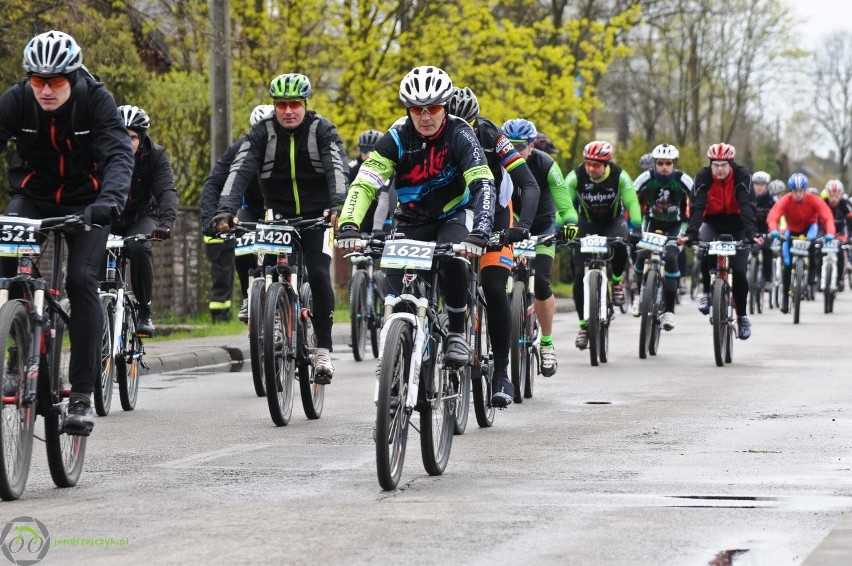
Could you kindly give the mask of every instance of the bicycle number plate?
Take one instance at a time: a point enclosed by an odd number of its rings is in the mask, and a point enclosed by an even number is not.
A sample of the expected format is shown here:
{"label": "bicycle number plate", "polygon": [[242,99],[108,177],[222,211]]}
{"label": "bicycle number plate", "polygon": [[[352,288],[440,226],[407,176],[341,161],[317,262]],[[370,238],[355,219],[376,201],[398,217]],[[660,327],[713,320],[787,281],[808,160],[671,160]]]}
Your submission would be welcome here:
{"label": "bicycle number plate", "polygon": [[124,247],[124,238],[121,236],[110,234],[107,239],[106,246],[107,249],[115,249]]}
{"label": "bicycle number plate", "polygon": [[41,253],[41,247],[36,235],[42,221],[10,216],[0,216],[0,257],[17,257],[25,255],[37,255]]}
{"label": "bicycle number plate", "polygon": [[726,241],[715,241],[709,242],[708,251],[708,255],[716,255],[729,256],[736,255],[737,251],[736,242]]}
{"label": "bicycle number plate", "polygon": [[524,241],[513,243],[513,253],[515,258],[525,257],[532,258],[536,258],[536,243],[534,239],[525,239]]}
{"label": "bicycle number plate", "polygon": [[776,252],[780,252],[782,248],[781,240],[777,239],[773,239],[772,244],[771,242],[770,247],[771,251]]}
{"label": "bicycle number plate", "polygon": [[637,247],[641,249],[649,250],[653,252],[662,252],[667,241],[667,236],[664,234],[659,234],[651,232],[643,232],[641,240],[638,242]]}
{"label": "bicycle number plate", "polygon": [[580,238],[580,249],[581,253],[607,253],[607,240],[605,236],[590,235]]}
{"label": "bicycle number plate", "polygon": [[798,256],[808,256],[811,244],[810,240],[804,239],[796,239],[791,241],[790,250],[790,254]]}
{"label": "bicycle number plate", "polygon": [[822,249],[822,253],[827,255],[828,254],[838,254],[838,245],[837,241],[831,241],[823,244]]}
{"label": "bicycle number plate", "polygon": [[293,252],[293,228],[289,226],[279,225],[264,225],[258,224],[255,232],[242,234],[237,241],[237,247],[235,250],[235,255],[246,255],[252,253],[257,254],[261,253],[266,254],[289,254]]}
{"label": "bicycle number plate", "polygon": [[399,269],[421,269],[426,270],[431,269],[434,254],[435,242],[428,242],[404,239],[386,241],[381,259],[380,265],[382,268]]}

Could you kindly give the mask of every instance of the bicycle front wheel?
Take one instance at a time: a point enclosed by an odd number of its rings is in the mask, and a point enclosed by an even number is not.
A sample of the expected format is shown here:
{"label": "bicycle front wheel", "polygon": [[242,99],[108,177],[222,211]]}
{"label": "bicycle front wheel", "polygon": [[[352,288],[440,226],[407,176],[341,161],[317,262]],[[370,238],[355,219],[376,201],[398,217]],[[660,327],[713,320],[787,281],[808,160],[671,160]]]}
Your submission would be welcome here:
{"label": "bicycle front wheel", "polygon": [[591,365],[598,366],[601,346],[601,327],[600,298],[603,291],[603,281],[601,271],[593,270],[588,273],[589,280],[588,295],[584,299],[589,306],[589,317],[587,321],[588,341]]}
{"label": "bicycle front wheel", "polygon": [[111,407],[112,394],[115,375],[114,359],[112,354],[113,344],[113,334],[115,311],[114,298],[106,296],[101,298],[101,306],[104,318],[100,359],[100,375],[94,390],[94,403],[97,415],[102,417],[108,415]]}
{"label": "bicycle front wheel", "polygon": [[[52,337],[46,337],[47,355],[42,359],[43,363],[39,374],[49,379],[39,379],[39,398],[45,413],[44,421],[47,458],[52,479],[57,487],[71,487],[77,484],[82,470],[88,436],[67,435],[63,429],[70,393],[70,384],[68,376],[68,369],[70,358],[70,350],[62,347],[66,326],[64,321],[57,313],[51,313],[54,331]],[[70,312],[67,299],[61,301],[66,312]]]}
{"label": "bicycle front wheel", "polygon": [[491,403],[493,366],[493,362],[490,356],[490,335],[488,331],[487,313],[484,304],[478,303],[477,308],[476,334],[471,377],[471,386],[475,416],[478,424],[481,428],[487,428],[493,425],[496,409]]}
{"label": "bicycle front wheel", "polygon": [[411,328],[405,320],[394,320],[388,330],[383,354],[380,358],[376,427],[375,433],[377,474],[379,483],[384,490],[394,490],[399,483],[404,463],[410,413],[404,404],[408,393],[408,378],[413,346]]}
{"label": "bicycle front wheel", "polygon": [[122,331],[121,350],[115,360],[117,379],[119,390],[119,396],[122,408],[126,411],[133,411],[137,402],[139,387],[139,370],[140,362],[143,352],[143,345],[136,331],[136,308],[129,298],[125,295],[124,318]]}
{"label": "bicycle front wheel", "polygon": [[[429,339],[430,357],[420,365],[420,397],[422,401],[420,419],[421,431],[421,451],[424,467],[429,475],[441,475],[447,466],[453,441],[454,425],[451,409],[451,396],[455,393],[450,381],[450,373],[443,365],[444,345],[436,331]],[[438,325],[447,322],[439,320]]]}
{"label": "bicycle front wheel", "polygon": [[792,282],[793,286],[793,299],[792,303],[793,313],[793,324],[799,324],[800,318],[800,313],[801,301],[805,292],[805,276],[803,263],[802,259],[796,258],[794,262]]}
{"label": "bicycle front wheel", "polygon": [[715,356],[716,365],[720,367],[724,365],[727,353],[729,328],[727,319],[728,307],[727,303],[728,299],[725,288],[725,282],[721,279],[715,279],[712,286],[711,305],[711,321],[713,329],[714,357]]}
{"label": "bicycle front wheel", "polygon": [[379,350],[380,332],[382,324],[384,306],[385,286],[386,277],[383,271],[375,270],[373,278],[374,283],[373,296],[373,304],[370,306],[373,310],[370,322],[370,334],[372,350],[374,358],[378,358],[380,353]]}
{"label": "bicycle front wheel", "polygon": [[293,350],[293,322],[287,288],[281,282],[273,282],[268,289],[265,299],[263,322],[263,363],[268,405],[271,417],[276,426],[284,426],[288,424],[292,415],[294,391],[295,358]]}
{"label": "bicycle front wheel", "polygon": [[0,352],[0,412],[0,498],[7,501],[18,499],[23,493],[28,476],[31,459],[36,408],[34,404],[24,405],[22,397],[26,382],[26,360],[30,351],[32,329],[23,302],[16,300],[7,302],[0,310],[0,344],[3,348]]}
{"label": "bicycle front wheel", "polygon": [[350,317],[352,350],[355,361],[362,361],[365,356],[368,320],[367,289],[367,272],[363,270],[356,270],[350,283]]}
{"label": "bicycle front wheel", "polygon": [[315,383],[316,350],[317,346],[316,337],[312,316],[313,311],[312,300],[312,294],[310,286],[305,279],[301,286],[300,295],[302,308],[300,313],[296,313],[299,318],[299,331],[297,335],[299,339],[297,359],[300,392],[303,408],[308,419],[319,419],[324,407],[324,400],[325,384]]}
{"label": "bicycle front wheel", "polygon": [[524,282],[516,280],[513,284],[510,301],[510,318],[511,322],[510,341],[510,360],[511,378],[514,389],[514,403],[523,403],[523,394],[527,374],[526,337],[525,327],[526,315],[526,286]]}
{"label": "bicycle front wheel", "polygon": [[251,368],[255,392],[258,397],[266,397],[265,376],[263,365],[263,353],[264,345],[263,324],[265,293],[265,279],[259,278],[253,281],[250,290],[250,300],[248,324]]}
{"label": "bicycle front wheel", "polygon": [[758,309],[756,302],[758,298],[759,289],[758,285],[759,269],[759,263],[757,257],[752,254],[749,259],[748,270],[748,289],[749,293],[748,298],[748,306],[749,314],[753,315]]}
{"label": "bicycle front wheel", "polygon": [[653,268],[645,274],[641,293],[640,316],[639,355],[640,359],[646,359],[650,349],[650,345],[653,335],[653,324],[655,313],[655,305],[656,285],[658,274]]}
{"label": "bicycle front wheel", "polygon": [[825,276],[823,281],[824,313],[828,314],[833,312],[834,295],[835,291],[832,287],[832,284],[836,276],[833,269],[832,265],[828,264],[824,268]]}

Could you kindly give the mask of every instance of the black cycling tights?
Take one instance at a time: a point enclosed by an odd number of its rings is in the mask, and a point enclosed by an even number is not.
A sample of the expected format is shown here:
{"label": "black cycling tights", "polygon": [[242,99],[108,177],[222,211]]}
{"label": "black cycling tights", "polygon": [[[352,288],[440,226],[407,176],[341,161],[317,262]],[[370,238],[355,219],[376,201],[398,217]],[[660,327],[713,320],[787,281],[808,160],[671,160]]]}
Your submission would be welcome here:
{"label": "black cycling tights", "polygon": [[[99,273],[106,251],[106,243],[109,230],[109,225],[102,228],[94,228],[67,236],[68,249],[65,286],[70,303],[72,315],[68,326],[71,346],[69,376],[72,392],[86,394],[93,393],[96,378],[100,373],[100,352],[104,320],[99,298]],[[6,213],[31,218],[43,218],[59,216],[81,212],[83,207],[71,207],[41,202],[37,203],[16,195],[7,207]],[[18,262],[13,258],[2,258],[2,275],[14,276]]]}

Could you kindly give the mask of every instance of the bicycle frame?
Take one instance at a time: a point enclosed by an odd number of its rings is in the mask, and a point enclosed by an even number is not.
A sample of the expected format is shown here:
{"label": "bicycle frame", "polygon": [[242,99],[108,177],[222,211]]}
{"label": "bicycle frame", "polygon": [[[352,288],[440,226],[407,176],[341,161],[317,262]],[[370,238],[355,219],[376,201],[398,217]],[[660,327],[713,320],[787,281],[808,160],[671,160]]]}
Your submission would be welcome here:
{"label": "bicycle frame", "polygon": [[825,291],[836,292],[837,288],[837,269],[839,252],[839,248],[836,242],[822,244],[821,251],[823,258],[821,272],[820,287],[820,291]]}

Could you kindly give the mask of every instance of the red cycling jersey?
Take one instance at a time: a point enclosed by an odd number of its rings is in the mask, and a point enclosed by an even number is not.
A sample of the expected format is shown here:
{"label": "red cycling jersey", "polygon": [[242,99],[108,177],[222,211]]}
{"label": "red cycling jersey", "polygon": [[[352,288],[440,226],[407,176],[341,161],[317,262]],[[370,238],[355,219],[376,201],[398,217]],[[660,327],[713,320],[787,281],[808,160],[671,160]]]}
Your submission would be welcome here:
{"label": "red cycling jersey", "polygon": [[785,216],[787,228],[794,234],[801,234],[806,232],[812,224],[819,222],[826,234],[836,235],[833,215],[829,207],[819,196],[806,192],[801,202],[794,201],[792,193],[787,193],[771,209],[767,218],[767,224],[770,231],[777,230],[780,217]]}

